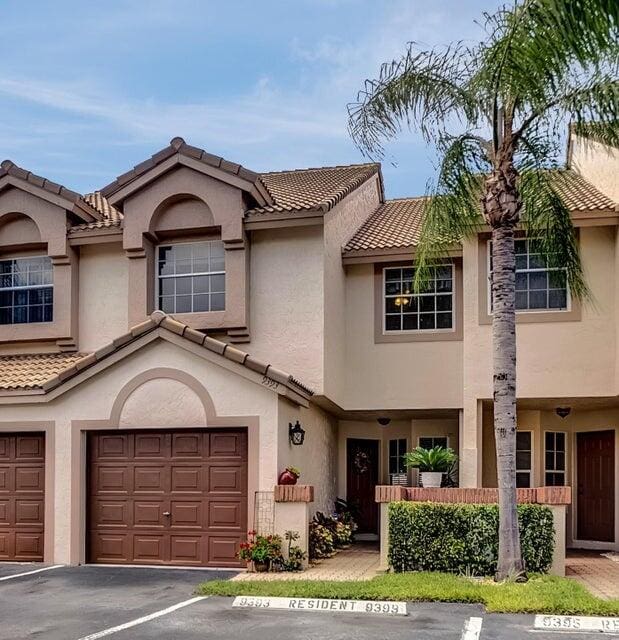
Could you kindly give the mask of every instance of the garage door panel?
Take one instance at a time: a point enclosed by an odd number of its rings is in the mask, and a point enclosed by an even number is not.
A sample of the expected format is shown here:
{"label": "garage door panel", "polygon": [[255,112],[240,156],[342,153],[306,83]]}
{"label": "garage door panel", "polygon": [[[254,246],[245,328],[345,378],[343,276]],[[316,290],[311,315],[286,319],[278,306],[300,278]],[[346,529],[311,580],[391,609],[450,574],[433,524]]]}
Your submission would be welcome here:
{"label": "garage door panel", "polygon": [[166,466],[135,466],[133,472],[133,489],[135,493],[163,494],[167,492],[167,479],[168,475]]}
{"label": "garage door panel", "polygon": [[26,525],[39,525],[43,526],[44,519],[43,506],[42,502],[39,500],[18,500],[15,501],[15,526]]}
{"label": "garage door panel", "polygon": [[244,538],[240,536],[225,536],[211,535],[208,539],[208,565],[220,567],[235,566],[239,567],[239,561],[236,555],[240,544]]}
{"label": "garage door panel", "polygon": [[98,460],[115,459],[129,459],[130,454],[129,447],[129,439],[126,435],[120,434],[107,434],[98,436],[95,441],[95,445],[96,450],[93,457]]}
{"label": "garage door panel", "polygon": [[33,492],[42,493],[44,485],[44,469],[42,465],[36,467],[28,466],[23,466],[15,468],[15,493],[26,492]]}
{"label": "garage door panel", "polygon": [[[97,441],[109,434],[89,434],[89,493],[96,508],[89,509],[91,539],[89,543],[89,560],[96,562],[112,562],[217,566],[241,566],[236,554],[245,533],[247,516],[247,439],[244,430],[184,430],[125,432],[110,434],[120,439],[104,446]],[[118,456],[121,449],[129,453],[125,461],[99,456],[101,451]],[[119,536],[121,529],[128,534]]]}
{"label": "garage door panel", "polygon": [[41,437],[21,436],[17,436],[15,444],[15,458],[19,460],[34,460],[43,461],[44,457],[44,439]]}
{"label": "garage door panel", "polygon": [[220,458],[246,460],[246,438],[244,433],[228,433],[223,431],[209,434],[209,458]]}
{"label": "garage door panel", "polygon": [[145,534],[133,534],[133,561],[153,563],[161,563],[167,561],[166,547],[166,543],[169,536],[163,534],[159,535]]}
{"label": "garage door panel", "polygon": [[0,559],[12,561],[43,561],[45,486],[45,435],[16,433],[0,435],[0,458],[2,462],[0,469]]}
{"label": "garage door panel", "polygon": [[15,532],[15,560],[24,561],[35,560],[43,556],[43,534],[34,532]]}
{"label": "garage door panel", "polygon": [[212,529],[227,530],[235,530],[241,532],[245,531],[244,520],[244,515],[241,508],[241,504],[238,500],[230,501],[211,500],[209,501],[207,526]]}
{"label": "garage door panel", "polygon": [[124,466],[110,466],[90,465],[91,488],[91,493],[98,494],[114,493],[127,494],[130,488],[129,481],[129,469]]}
{"label": "garage door panel", "polygon": [[198,432],[196,433],[176,433],[172,434],[172,449],[171,454],[174,459],[185,458],[202,458],[204,454],[203,434]]}
{"label": "garage door panel", "polygon": [[135,435],[135,453],[134,455],[136,459],[147,458],[169,458],[169,435],[165,433],[139,433]]}

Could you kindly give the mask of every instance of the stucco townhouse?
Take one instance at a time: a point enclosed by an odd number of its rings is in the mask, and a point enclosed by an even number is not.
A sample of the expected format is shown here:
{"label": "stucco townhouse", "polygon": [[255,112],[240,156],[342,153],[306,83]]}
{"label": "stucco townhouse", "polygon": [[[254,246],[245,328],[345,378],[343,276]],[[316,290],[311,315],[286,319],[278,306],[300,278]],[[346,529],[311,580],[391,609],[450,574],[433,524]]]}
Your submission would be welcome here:
{"label": "stucco townhouse", "polygon": [[[420,232],[423,198],[385,199],[380,164],[362,164],[259,174],[174,138],[171,144],[93,194],[79,194],[6,161],[0,167],[0,560],[225,566],[238,566],[237,545],[268,510],[279,472],[290,464],[300,468],[302,483],[314,486],[313,510],[330,511],[337,496],[360,503],[360,535],[378,535],[375,485],[416,483],[416,476],[403,468],[401,455],[416,446],[448,445],[458,452],[460,487],[496,487],[491,392],[490,250],[487,233],[452,250],[423,294],[412,293],[412,258]],[[573,215],[593,302],[584,304],[572,299],[560,272],[551,274],[535,253],[535,242],[517,240],[518,370],[518,487],[568,485],[574,488],[566,532],[568,546],[619,550],[619,153],[592,139],[570,134],[567,164],[555,184]]]}

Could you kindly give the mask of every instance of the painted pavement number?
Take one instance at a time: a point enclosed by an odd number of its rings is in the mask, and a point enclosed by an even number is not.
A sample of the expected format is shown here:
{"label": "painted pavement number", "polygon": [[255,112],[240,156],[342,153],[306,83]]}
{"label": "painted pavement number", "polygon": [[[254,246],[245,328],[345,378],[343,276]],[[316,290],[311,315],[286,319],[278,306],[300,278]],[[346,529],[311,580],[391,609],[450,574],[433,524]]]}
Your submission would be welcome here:
{"label": "painted pavement number", "polygon": [[341,612],[356,613],[363,613],[407,616],[406,602],[392,602],[370,601],[347,600],[312,598],[267,597],[249,596],[237,596],[233,602],[232,606],[237,607],[267,609],[283,609],[301,611]]}
{"label": "painted pavement number", "polygon": [[619,618],[590,617],[578,616],[536,615],[534,623],[534,629],[541,630],[563,632],[599,632],[619,635]]}

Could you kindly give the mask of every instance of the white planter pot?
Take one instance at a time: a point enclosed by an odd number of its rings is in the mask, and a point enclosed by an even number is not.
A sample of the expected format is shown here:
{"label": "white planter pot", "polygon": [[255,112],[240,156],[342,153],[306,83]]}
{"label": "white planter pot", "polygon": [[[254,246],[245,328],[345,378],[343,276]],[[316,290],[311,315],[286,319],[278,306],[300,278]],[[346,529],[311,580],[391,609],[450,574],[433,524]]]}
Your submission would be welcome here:
{"label": "white planter pot", "polygon": [[442,472],[420,472],[421,479],[421,483],[422,487],[427,488],[440,488],[442,480],[443,474]]}

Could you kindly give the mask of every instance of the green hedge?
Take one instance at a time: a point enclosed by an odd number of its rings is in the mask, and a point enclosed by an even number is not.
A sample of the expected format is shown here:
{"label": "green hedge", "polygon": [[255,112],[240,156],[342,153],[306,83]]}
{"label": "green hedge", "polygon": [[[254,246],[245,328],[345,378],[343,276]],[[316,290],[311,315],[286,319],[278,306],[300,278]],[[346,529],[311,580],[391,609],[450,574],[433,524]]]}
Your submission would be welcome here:
{"label": "green hedge", "polygon": [[[498,505],[488,505],[400,502],[394,502],[389,504],[389,563],[395,572],[412,571],[430,571],[451,572],[479,576],[494,575],[497,566],[498,544]],[[546,573],[551,566],[554,547],[553,515],[549,507],[533,504],[518,505],[518,515],[523,556],[527,572]]]}

